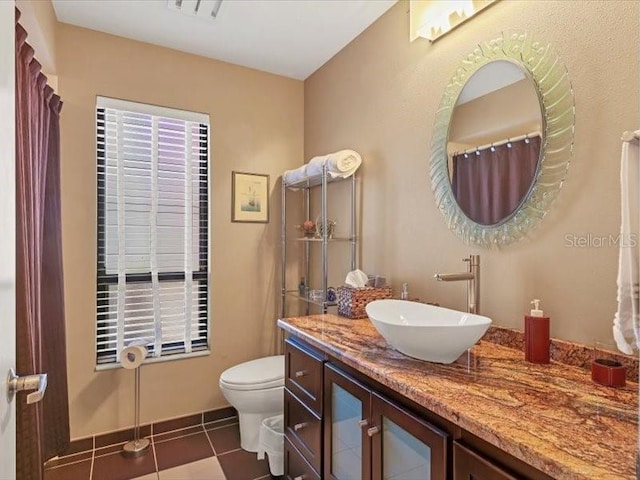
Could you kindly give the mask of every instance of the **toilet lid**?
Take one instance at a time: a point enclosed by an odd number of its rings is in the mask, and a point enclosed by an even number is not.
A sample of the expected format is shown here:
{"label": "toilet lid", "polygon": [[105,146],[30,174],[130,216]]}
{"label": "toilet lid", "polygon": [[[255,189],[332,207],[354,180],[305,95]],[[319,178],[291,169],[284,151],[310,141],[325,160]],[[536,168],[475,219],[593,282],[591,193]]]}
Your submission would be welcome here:
{"label": "toilet lid", "polygon": [[230,368],[223,372],[220,377],[220,383],[231,389],[242,390],[263,389],[281,386],[284,384],[284,355],[277,355],[254,360],[243,363]]}

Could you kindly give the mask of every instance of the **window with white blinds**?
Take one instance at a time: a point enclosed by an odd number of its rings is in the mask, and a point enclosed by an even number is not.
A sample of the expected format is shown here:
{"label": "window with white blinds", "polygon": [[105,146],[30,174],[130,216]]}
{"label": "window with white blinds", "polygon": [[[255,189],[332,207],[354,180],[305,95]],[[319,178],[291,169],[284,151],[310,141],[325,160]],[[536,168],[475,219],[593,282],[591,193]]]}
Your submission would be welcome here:
{"label": "window with white blinds", "polygon": [[98,97],[96,112],[97,140],[97,238],[97,327],[96,332],[97,364],[118,363],[121,349],[134,340],[144,339],[148,344],[151,358],[175,354],[190,354],[208,349],[208,171],[209,119],[207,115],[102,97]]}

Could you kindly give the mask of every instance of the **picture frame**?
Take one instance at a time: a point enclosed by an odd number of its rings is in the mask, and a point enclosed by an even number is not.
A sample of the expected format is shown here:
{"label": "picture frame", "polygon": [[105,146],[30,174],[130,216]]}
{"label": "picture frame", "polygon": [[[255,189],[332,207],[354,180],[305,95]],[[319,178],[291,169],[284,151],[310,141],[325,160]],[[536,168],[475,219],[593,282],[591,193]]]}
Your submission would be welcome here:
{"label": "picture frame", "polygon": [[232,171],[232,200],[231,204],[232,210],[231,221],[243,223],[269,223],[269,186],[270,180],[269,175]]}

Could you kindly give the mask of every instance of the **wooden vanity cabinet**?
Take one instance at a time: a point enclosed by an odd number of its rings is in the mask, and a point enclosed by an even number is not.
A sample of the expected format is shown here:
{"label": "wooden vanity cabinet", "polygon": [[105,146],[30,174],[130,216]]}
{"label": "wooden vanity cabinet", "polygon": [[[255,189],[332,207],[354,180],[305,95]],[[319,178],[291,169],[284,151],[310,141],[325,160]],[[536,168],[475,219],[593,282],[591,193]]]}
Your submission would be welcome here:
{"label": "wooden vanity cabinet", "polygon": [[311,410],[319,416],[322,415],[323,367],[324,358],[301,343],[288,339],[285,341],[285,386],[287,390],[293,394]]}
{"label": "wooden vanity cabinet", "polygon": [[325,383],[324,400],[324,479],[341,480],[355,478],[378,480],[397,478],[428,478],[434,480],[447,480],[447,434],[405,409],[393,403],[329,363],[325,365],[324,378]]}
{"label": "wooden vanity cabinet", "polygon": [[284,406],[285,458],[285,478],[303,478],[307,480],[314,478],[322,478],[322,460],[323,404],[322,400],[323,388],[323,368],[324,360],[322,356],[304,345],[291,339],[287,339],[285,343],[285,383]]}
{"label": "wooden vanity cabinet", "polygon": [[371,401],[371,392],[368,388],[352,378],[344,374],[330,364],[325,364],[324,371],[324,477],[329,480],[360,479],[371,479],[371,447],[369,437]]}
{"label": "wooden vanity cabinet", "polygon": [[375,387],[376,382],[333,359],[325,357],[298,339],[288,338],[285,343],[285,395],[284,402],[285,424],[285,478],[289,480],[343,480],[347,479],[380,480],[403,478],[439,480],[547,480],[551,478],[449,422],[444,421],[428,410],[413,404],[400,395],[382,386]]}
{"label": "wooden vanity cabinet", "polygon": [[285,437],[284,444],[284,478],[287,480],[320,480],[322,478],[310,464],[306,460],[296,447],[289,441],[288,437]]}
{"label": "wooden vanity cabinet", "polygon": [[513,476],[495,464],[475,452],[454,441],[454,450],[453,454],[454,460],[454,471],[453,480],[516,480],[523,477],[517,477]]}

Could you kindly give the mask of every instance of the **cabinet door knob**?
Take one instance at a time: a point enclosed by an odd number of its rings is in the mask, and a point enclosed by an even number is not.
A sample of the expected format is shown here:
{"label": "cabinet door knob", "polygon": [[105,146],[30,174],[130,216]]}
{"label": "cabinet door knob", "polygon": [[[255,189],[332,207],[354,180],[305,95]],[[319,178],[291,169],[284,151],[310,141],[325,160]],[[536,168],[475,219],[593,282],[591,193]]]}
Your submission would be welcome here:
{"label": "cabinet door knob", "polygon": [[367,419],[363,419],[359,421],[358,424],[361,428],[368,426],[368,422],[369,423]]}
{"label": "cabinet door knob", "polygon": [[294,425],[294,430],[297,431],[298,431],[303,428],[307,426],[307,422],[302,422]]}
{"label": "cabinet door knob", "polygon": [[292,480],[303,480],[305,479],[305,475],[304,474],[302,475],[297,476]]}
{"label": "cabinet door knob", "polygon": [[379,429],[377,426],[373,426],[367,430],[367,435],[370,437],[372,437],[378,433],[379,433]]}
{"label": "cabinet door knob", "polygon": [[300,370],[295,372],[295,377],[298,378],[305,376],[307,373],[308,372],[304,370]]}

